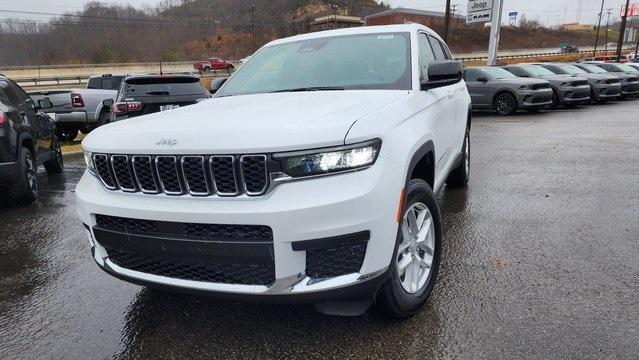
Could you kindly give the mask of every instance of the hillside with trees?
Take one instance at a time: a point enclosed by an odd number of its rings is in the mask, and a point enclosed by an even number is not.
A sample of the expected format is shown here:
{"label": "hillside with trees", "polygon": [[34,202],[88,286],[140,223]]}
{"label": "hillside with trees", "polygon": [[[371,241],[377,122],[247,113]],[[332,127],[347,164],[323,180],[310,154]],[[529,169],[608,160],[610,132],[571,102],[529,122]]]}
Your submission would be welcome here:
{"label": "hillside with trees", "polygon": [[[332,14],[364,16],[387,9],[383,2],[371,0],[165,0],[155,7],[135,8],[131,6],[106,4],[98,1],[88,2],[82,11],[55,16],[49,21],[12,19],[0,21],[0,66],[22,65],[135,62],[194,60],[214,56],[238,60],[252,53],[256,48],[273,39],[308,31],[308,24],[316,17]],[[543,28],[535,21],[529,21],[516,28],[505,27],[502,33],[501,49],[554,47],[563,42],[578,45],[592,45],[594,38],[593,32],[573,32]],[[489,30],[481,26],[466,26],[463,21],[453,22],[449,44],[455,53],[486,50]]]}

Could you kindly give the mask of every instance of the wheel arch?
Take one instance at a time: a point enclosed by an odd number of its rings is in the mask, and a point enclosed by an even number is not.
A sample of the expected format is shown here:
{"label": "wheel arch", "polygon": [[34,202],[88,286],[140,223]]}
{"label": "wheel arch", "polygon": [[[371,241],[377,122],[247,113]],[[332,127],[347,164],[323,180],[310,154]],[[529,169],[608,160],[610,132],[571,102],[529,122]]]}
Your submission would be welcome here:
{"label": "wheel arch", "polygon": [[431,186],[431,189],[435,190],[435,183],[434,185],[435,177],[435,147],[432,140],[429,140],[419,147],[412,156],[407,170],[406,179],[406,185],[411,179],[418,178],[424,180]]}
{"label": "wheel arch", "polygon": [[34,157],[35,155],[36,157],[35,150],[35,144],[33,138],[30,134],[26,133],[22,133],[19,137],[17,153],[18,157],[20,153],[22,147],[26,147],[30,150]]}
{"label": "wheel arch", "polygon": [[517,102],[518,102],[516,93],[512,90],[510,89],[504,88],[497,91],[496,91],[492,99],[491,100],[491,104],[494,108],[495,106],[495,101],[498,96],[502,94],[507,93],[513,96]]}

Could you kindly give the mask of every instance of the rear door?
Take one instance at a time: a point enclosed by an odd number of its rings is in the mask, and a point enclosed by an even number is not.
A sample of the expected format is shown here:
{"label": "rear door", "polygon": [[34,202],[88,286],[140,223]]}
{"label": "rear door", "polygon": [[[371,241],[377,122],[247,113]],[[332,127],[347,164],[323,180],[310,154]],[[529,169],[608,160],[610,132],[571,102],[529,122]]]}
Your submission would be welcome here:
{"label": "rear door", "polygon": [[[436,161],[436,173],[439,173],[439,167],[446,163],[446,159],[450,156],[450,151],[449,142],[446,135],[449,122],[453,120],[454,116],[450,103],[452,95],[452,90],[450,86],[445,87],[440,87],[418,92],[421,99],[420,103],[424,104],[423,110],[419,116],[425,127],[430,123],[432,127]],[[421,31],[418,35],[419,55],[420,81],[428,80],[428,68],[430,64],[437,60],[429,39],[429,35]]]}

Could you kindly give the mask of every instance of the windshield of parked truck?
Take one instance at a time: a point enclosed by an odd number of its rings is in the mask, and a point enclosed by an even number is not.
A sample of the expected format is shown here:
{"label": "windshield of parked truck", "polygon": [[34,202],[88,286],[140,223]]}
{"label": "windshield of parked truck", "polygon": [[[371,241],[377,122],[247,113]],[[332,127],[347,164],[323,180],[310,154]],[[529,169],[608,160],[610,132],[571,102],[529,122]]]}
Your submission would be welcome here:
{"label": "windshield of parked truck", "polygon": [[386,33],[364,34],[317,38],[267,46],[259,51],[231,77],[218,93],[219,97],[249,94],[294,91],[337,90],[356,89],[383,89],[410,90],[412,86],[409,33]]}
{"label": "windshield of parked truck", "polygon": [[580,65],[582,66],[588,71],[591,73],[606,73],[607,71],[596,65],[588,64],[584,64]]}
{"label": "windshield of parked truck", "polygon": [[554,65],[566,73],[571,75],[575,75],[586,74],[587,72],[573,65],[563,64]]}
{"label": "windshield of parked truck", "polygon": [[516,76],[508,71],[501,68],[484,68],[483,71],[489,76],[494,79],[496,79],[515,78]]}
{"label": "windshield of parked truck", "polygon": [[549,70],[546,69],[541,66],[535,65],[526,65],[521,67],[530,74],[535,77],[551,75],[555,75],[554,73]]}

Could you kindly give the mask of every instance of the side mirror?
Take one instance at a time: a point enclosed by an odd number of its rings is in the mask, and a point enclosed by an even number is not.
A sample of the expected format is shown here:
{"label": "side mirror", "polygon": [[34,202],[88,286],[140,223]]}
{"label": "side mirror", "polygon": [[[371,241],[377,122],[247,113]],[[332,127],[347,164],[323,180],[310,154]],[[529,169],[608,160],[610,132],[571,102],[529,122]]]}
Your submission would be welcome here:
{"label": "side mirror", "polygon": [[216,78],[211,81],[210,89],[210,93],[213,94],[217,93],[217,92],[224,84],[229,78],[227,77],[222,77],[220,78]]}
{"label": "side mirror", "polygon": [[521,73],[519,76],[520,77],[527,78],[530,76],[526,73]]}
{"label": "side mirror", "polygon": [[114,104],[114,100],[112,99],[104,99],[102,103],[104,107],[112,107]]}
{"label": "side mirror", "polygon": [[422,90],[425,90],[452,85],[461,81],[462,80],[463,68],[460,62],[449,60],[445,60],[443,61],[437,61],[430,64],[428,68],[428,80],[423,80],[421,83]]}
{"label": "side mirror", "polygon": [[485,77],[478,77],[477,80],[478,82],[487,83],[488,81],[489,80]]}
{"label": "side mirror", "polygon": [[53,106],[52,102],[48,99],[44,98],[46,99],[42,99],[38,100],[38,107],[41,109],[49,109],[53,107]]}

